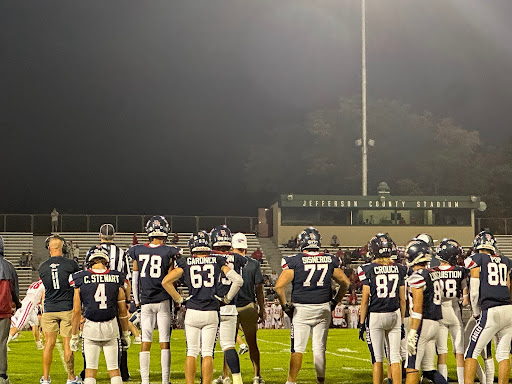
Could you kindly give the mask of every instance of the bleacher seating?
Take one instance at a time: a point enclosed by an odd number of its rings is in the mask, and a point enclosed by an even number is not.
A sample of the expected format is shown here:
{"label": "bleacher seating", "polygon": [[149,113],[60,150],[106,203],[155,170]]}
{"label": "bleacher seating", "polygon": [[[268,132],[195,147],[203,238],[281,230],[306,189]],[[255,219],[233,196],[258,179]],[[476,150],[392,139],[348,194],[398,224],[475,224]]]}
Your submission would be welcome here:
{"label": "bleacher seating", "polygon": [[512,235],[495,235],[499,251],[509,258],[512,258]]}
{"label": "bleacher seating", "polygon": [[20,257],[23,252],[33,252],[33,233],[6,232],[0,233],[4,241],[4,246],[5,258],[15,266],[18,276],[19,281],[20,295],[23,298],[32,281],[32,268],[27,266],[20,266]]}

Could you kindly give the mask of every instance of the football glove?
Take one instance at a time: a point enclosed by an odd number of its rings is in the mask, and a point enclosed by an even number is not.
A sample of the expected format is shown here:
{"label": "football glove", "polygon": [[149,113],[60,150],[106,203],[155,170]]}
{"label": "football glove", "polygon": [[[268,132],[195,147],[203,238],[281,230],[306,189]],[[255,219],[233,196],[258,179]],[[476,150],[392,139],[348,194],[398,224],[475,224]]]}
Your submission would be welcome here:
{"label": "football glove", "polygon": [[75,352],[79,351],[80,347],[80,339],[79,335],[72,335],[69,344],[70,342],[70,347],[71,351]]}
{"label": "football glove", "polygon": [[405,337],[405,329],[404,324],[401,324],[401,339],[402,341]]}
{"label": "football glove", "polygon": [[295,307],[294,307],[293,303],[286,303],[282,306],[283,312],[285,312],[288,317],[292,320],[294,312]]}
{"label": "football glove", "polygon": [[129,331],[123,331],[122,333],[121,340],[121,344],[123,349],[125,350],[129,348],[131,344],[130,333]]}
{"label": "football glove", "polygon": [[408,335],[408,342],[407,347],[408,351],[408,355],[411,356],[416,354],[417,333],[417,331],[413,329],[410,329]]}
{"label": "football glove", "polygon": [[330,304],[331,312],[334,311],[338,303],[337,302],[334,297],[330,300]]}
{"label": "football glove", "polygon": [[221,306],[227,305],[230,304],[230,300],[228,300],[226,296],[222,297],[215,295],[215,297],[218,301],[219,300]]}
{"label": "football glove", "polygon": [[366,333],[366,324],[363,322],[358,324],[359,332],[359,339],[362,341],[366,341],[366,337],[365,339]]}

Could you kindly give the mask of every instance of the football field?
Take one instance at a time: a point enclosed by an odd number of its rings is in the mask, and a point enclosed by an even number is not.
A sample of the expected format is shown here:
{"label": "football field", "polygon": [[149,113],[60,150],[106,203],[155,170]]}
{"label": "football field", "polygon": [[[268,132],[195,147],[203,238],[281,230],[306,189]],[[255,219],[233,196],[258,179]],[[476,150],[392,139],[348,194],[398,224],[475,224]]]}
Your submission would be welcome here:
{"label": "football field", "polygon": [[[358,339],[358,331],[353,329],[331,329],[329,333],[327,357],[326,383],[371,383],[372,377],[368,350],[366,344]],[[267,384],[285,384],[289,359],[290,329],[286,330],[262,330],[258,332],[261,355],[262,376]],[[10,344],[8,373],[12,383],[19,384],[38,383],[42,374],[41,357],[42,352],[37,350],[31,332],[22,332],[21,336]],[[171,380],[173,384],[184,383],[185,340],[183,330],[174,330],[172,334],[171,347]],[[63,346],[59,343],[54,351],[51,378],[53,384],[65,384],[67,377],[61,355]],[[311,343],[309,343],[303,362],[303,366],[298,378],[299,383],[316,383],[314,366],[312,360]],[[138,355],[140,345],[132,345],[128,352],[131,383],[140,383]],[[161,384],[159,345],[155,342],[151,351],[151,365],[150,382]],[[252,383],[253,372],[248,353],[240,356],[241,366],[244,383]],[[102,354],[97,382],[103,384],[110,383]],[[222,368],[222,353],[217,345],[214,364],[214,378],[219,376]],[[449,378],[456,378],[454,358],[449,354]],[[75,353],[75,366],[78,373],[82,368],[82,357],[80,353]],[[198,373],[196,382],[200,382]]]}

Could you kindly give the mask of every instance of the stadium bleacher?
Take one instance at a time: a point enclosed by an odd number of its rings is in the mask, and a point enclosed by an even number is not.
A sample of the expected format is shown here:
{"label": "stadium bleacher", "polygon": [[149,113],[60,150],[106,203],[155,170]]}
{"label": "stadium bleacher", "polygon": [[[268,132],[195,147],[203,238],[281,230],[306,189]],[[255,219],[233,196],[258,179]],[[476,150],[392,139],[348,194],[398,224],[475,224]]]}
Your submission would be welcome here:
{"label": "stadium bleacher", "polygon": [[23,252],[33,252],[33,233],[15,232],[1,232],[0,234],[3,238],[4,242],[4,246],[5,258],[12,263],[15,267],[18,275],[19,281],[20,294],[23,298],[26,291],[30,285],[33,279],[32,276],[32,268],[29,266],[20,266],[20,257]]}

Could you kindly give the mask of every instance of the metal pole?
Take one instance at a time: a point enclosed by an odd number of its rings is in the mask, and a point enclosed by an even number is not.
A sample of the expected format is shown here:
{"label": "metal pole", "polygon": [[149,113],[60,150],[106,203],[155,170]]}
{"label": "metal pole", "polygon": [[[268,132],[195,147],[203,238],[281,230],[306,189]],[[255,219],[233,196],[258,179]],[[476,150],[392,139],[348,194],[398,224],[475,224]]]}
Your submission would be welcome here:
{"label": "metal pole", "polygon": [[361,22],[362,24],[361,28],[362,40],[362,195],[367,197],[367,136],[366,95],[367,82],[366,75],[366,5],[366,0],[361,0],[361,11],[362,17]]}

